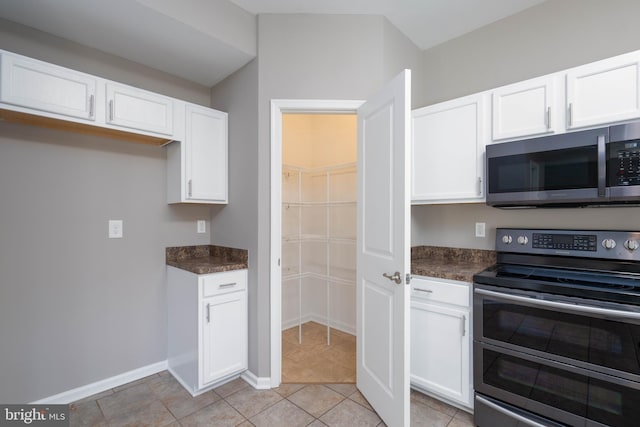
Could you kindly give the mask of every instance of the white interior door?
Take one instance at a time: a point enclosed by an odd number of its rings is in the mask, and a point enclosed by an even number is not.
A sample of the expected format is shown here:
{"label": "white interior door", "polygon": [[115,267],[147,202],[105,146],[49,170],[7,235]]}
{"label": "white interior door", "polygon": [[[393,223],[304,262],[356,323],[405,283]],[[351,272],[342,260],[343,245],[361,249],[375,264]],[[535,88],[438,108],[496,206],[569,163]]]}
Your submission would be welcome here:
{"label": "white interior door", "polygon": [[405,70],[383,89],[358,109],[358,205],[357,259],[357,387],[389,427],[409,427],[410,417],[409,327],[410,323],[409,287],[406,278],[410,270],[410,70]]}

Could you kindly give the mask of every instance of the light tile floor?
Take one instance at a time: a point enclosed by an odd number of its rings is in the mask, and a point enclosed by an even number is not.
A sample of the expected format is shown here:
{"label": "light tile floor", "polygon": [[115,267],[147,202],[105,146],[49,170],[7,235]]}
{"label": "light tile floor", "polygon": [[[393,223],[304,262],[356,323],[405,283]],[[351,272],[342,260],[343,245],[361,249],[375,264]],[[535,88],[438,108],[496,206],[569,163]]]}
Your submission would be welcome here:
{"label": "light tile floor", "polygon": [[302,325],[302,339],[300,343],[299,337],[298,326],[282,331],[282,382],[287,383],[356,383],[356,336],[331,328],[330,337],[330,345],[327,344],[327,326],[314,322],[307,322]]}
{"label": "light tile floor", "polygon": [[[255,426],[259,427],[332,426],[385,426],[353,384],[285,384],[274,390],[255,390],[240,378],[194,398],[166,371],[136,381],[71,404],[70,413],[70,426],[183,426]],[[471,415],[417,392],[411,391],[411,425],[434,427],[473,427]]]}

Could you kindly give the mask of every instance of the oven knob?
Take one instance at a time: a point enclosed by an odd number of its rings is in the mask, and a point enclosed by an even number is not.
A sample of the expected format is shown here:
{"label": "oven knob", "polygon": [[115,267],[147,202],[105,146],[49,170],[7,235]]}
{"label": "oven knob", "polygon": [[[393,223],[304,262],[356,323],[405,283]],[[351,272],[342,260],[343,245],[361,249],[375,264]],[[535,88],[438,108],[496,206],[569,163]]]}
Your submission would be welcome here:
{"label": "oven knob", "polygon": [[528,238],[525,236],[518,236],[517,240],[518,244],[522,245],[526,245],[528,242]]}
{"label": "oven knob", "polygon": [[502,242],[507,245],[512,243],[512,236],[508,235],[504,235],[502,238]]}
{"label": "oven knob", "polygon": [[625,248],[631,251],[633,251],[639,248],[640,244],[635,240],[626,240],[624,244]]}
{"label": "oven knob", "polygon": [[602,242],[602,246],[606,249],[612,249],[616,247],[616,243],[615,240],[611,239],[604,239]]}

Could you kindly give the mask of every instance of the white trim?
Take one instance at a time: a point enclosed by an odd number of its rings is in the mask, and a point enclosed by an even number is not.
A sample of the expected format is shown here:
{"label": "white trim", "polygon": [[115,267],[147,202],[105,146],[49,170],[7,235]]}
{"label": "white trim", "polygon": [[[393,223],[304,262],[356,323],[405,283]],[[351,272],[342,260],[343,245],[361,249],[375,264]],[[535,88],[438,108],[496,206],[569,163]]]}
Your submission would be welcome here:
{"label": "white trim", "polygon": [[[355,325],[350,325],[344,322],[333,319],[331,321],[331,328],[348,334],[355,335],[356,331]],[[301,321],[303,325],[308,322],[314,322],[322,325],[327,327],[327,320],[326,315],[313,313],[311,313],[302,317]],[[298,326],[298,318],[296,318],[287,322],[283,323],[282,327],[282,331]]]}
{"label": "white trim", "polygon": [[138,380],[165,370],[167,370],[168,364],[166,360],[159,362],[136,369],[108,378],[70,390],[39,400],[31,403],[34,404],[68,404],[119,386]]}
{"label": "white trim", "polygon": [[282,112],[297,113],[311,113],[354,114],[364,101],[353,100],[290,100],[271,100],[271,182],[270,241],[271,264],[270,279],[270,295],[271,321],[270,330],[271,338],[270,367],[271,376],[270,383],[272,388],[278,387],[281,382],[281,328],[281,268],[279,264],[281,257],[281,214],[282,192]]}
{"label": "white trim", "polygon": [[242,373],[241,378],[251,385],[255,389],[263,390],[271,388],[271,377],[258,377],[250,371],[247,370]]}

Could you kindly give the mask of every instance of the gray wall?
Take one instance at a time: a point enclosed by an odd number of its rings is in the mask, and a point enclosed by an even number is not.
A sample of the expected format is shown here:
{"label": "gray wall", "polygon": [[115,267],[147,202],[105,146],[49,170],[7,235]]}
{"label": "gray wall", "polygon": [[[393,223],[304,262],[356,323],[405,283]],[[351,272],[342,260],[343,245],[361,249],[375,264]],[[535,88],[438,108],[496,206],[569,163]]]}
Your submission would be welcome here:
{"label": "gray wall", "polygon": [[[165,246],[210,243],[210,234],[196,234],[196,219],[210,219],[210,208],[203,206],[170,206],[166,204],[166,154],[163,148],[14,124],[0,121],[0,338],[0,402],[27,403],[154,363],[166,360],[166,301],[164,251]],[[0,48],[34,57],[206,105],[210,95],[207,89],[132,63],[5,21],[0,21]],[[124,239],[107,239],[108,219],[124,219]]]}
{"label": "gray wall", "polygon": [[[542,4],[424,52],[421,79],[425,87],[425,105],[450,99],[561,70],[627,52],[640,49],[640,26],[636,23],[640,12],[640,2],[633,0],[551,0]],[[522,226],[569,228],[638,229],[639,208],[602,208],[547,210],[503,210],[470,204],[421,206],[412,208],[412,244],[494,249],[495,227]],[[487,222],[487,238],[475,238],[475,222]]]}
{"label": "gray wall", "polygon": [[[238,143],[232,133],[241,134],[243,148],[236,148],[238,156],[230,159],[231,178],[243,189],[241,205],[233,207],[231,202],[228,211],[213,212],[212,219],[213,229],[212,242],[230,245],[250,245],[250,299],[255,298],[250,307],[250,371],[261,377],[270,376],[270,213],[270,99],[365,99],[404,68],[418,68],[420,64],[420,51],[382,17],[345,15],[259,15],[258,24],[258,59],[246,69],[217,85],[212,92],[213,104],[229,112],[231,145]],[[243,232],[233,233],[240,228],[246,228]],[[252,90],[257,87],[257,98]],[[247,111],[253,105],[258,109]],[[243,91],[244,84],[251,86]]]}
{"label": "gray wall", "polygon": [[264,310],[265,306],[259,306],[258,302],[264,297],[266,283],[258,279],[256,264],[258,249],[258,190],[257,185],[258,173],[258,138],[257,134],[258,110],[258,59],[251,62],[216,86],[212,90],[213,107],[229,113],[229,204],[224,207],[213,207],[212,212],[212,240],[215,244],[246,249],[249,253],[248,301],[249,307],[249,369],[256,374],[258,368],[259,340],[259,320],[266,316],[259,316],[259,310]]}

